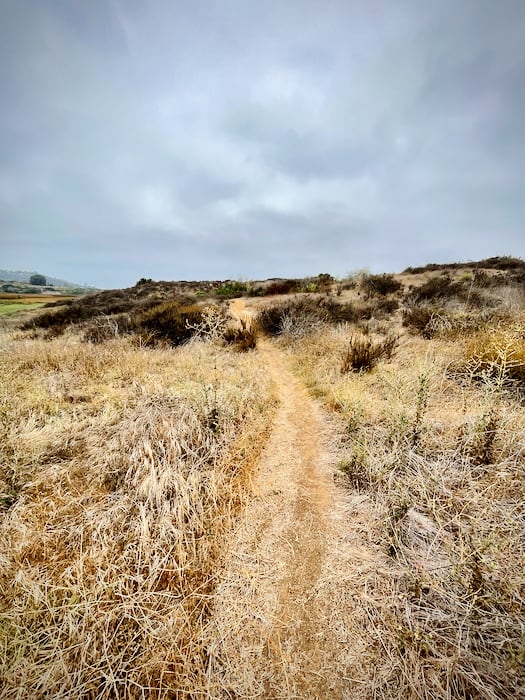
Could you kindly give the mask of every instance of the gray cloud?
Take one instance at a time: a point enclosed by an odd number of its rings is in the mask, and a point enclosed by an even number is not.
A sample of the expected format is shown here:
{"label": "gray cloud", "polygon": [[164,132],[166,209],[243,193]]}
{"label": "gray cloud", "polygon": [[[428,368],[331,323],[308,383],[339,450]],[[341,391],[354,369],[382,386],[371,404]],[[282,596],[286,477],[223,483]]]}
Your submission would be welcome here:
{"label": "gray cloud", "polygon": [[24,267],[105,286],[129,285],[142,276],[161,278],[298,275],[328,271],[337,274],[365,265],[378,271],[434,260],[464,259],[502,253],[525,256],[524,156],[525,70],[525,7],[521,0],[465,0],[461,3],[372,0],[368,3],[306,0],[264,4],[199,0],[190,5],[165,1],[94,0],[88,3],[59,0],[7,0],[0,11],[0,267]]}

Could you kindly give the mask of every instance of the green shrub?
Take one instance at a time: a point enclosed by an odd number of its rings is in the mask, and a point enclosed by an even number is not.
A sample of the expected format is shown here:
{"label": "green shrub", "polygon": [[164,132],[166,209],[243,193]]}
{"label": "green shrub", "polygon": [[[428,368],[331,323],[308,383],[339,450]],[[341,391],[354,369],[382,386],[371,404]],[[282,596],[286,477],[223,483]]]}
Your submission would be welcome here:
{"label": "green shrub", "polygon": [[248,288],[246,284],[242,282],[236,281],[227,281],[220,285],[216,290],[217,296],[224,298],[232,298],[239,297],[244,295],[248,293]]}
{"label": "green shrub", "polygon": [[299,281],[295,279],[291,279],[287,280],[277,280],[269,284],[264,291],[264,294],[269,296],[272,295],[287,294],[299,291],[300,287]]}
{"label": "green shrub", "polygon": [[468,445],[468,456],[476,466],[485,466],[490,464],[495,460],[494,450],[494,446],[498,433],[500,425],[500,417],[494,405],[490,406],[483,412],[474,425],[473,434]]}
{"label": "green shrub", "polygon": [[258,314],[256,318],[257,325],[262,332],[271,336],[275,336],[282,333],[282,323],[286,313],[288,312],[292,305],[288,302],[282,302],[280,303],[264,307]]}
{"label": "green shrub", "polygon": [[509,321],[511,317],[508,311],[500,308],[470,309],[449,309],[441,307],[423,305],[404,309],[403,314],[403,325],[414,333],[418,333],[423,337],[429,339],[436,337],[456,338],[471,335],[497,323]]}
{"label": "green shrub", "polygon": [[256,286],[250,286],[247,293],[249,297],[261,297],[266,295],[267,293],[266,289],[262,286],[258,285]]}
{"label": "green shrub", "polygon": [[348,484],[353,488],[359,491],[365,491],[369,489],[371,485],[371,481],[369,472],[366,461],[367,456],[366,451],[361,445],[356,444],[352,452],[346,459],[342,459],[337,465],[338,469],[344,476]]}
{"label": "green shrub", "polygon": [[[463,276],[458,280],[454,280],[446,274],[439,277],[433,277],[419,287],[411,288],[406,297],[406,302],[410,305],[432,302],[456,299],[469,305],[467,306],[481,308],[484,306],[493,306],[494,302],[487,298],[480,292],[480,288],[487,285],[487,278],[484,276],[467,277]],[[481,282],[480,286],[475,288],[477,279]]]}
{"label": "green shrub", "polygon": [[326,292],[330,290],[335,281],[334,277],[328,273],[322,273],[317,276],[316,281],[318,291]]}
{"label": "green shrub", "polygon": [[379,298],[373,302],[371,308],[372,312],[375,317],[382,316],[388,316],[390,315],[399,308],[400,304],[397,299],[387,298]]}
{"label": "green shrub", "polygon": [[426,306],[418,306],[416,305],[403,309],[402,325],[414,333],[418,333],[425,337],[430,337],[427,333],[427,327],[435,312],[434,308]]}
{"label": "green shrub", "polygon": [[525,270],[525,263],[522,259],[509,256],[497,256],[474,262],[467,262],[445,263],[441,264],[431,263],[424,266],[406,268],[403,272],[406,274],[418,274],[431,271],[444,270],[452,270],[468,268],[501,270],[506,271],[510,271]]}

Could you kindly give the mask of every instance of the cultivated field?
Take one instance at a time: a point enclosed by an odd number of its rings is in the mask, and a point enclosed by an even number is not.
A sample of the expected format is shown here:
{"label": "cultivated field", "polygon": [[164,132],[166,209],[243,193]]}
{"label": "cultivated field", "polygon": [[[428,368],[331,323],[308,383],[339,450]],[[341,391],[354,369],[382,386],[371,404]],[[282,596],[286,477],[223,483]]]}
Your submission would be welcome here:
{"label": "cultivated field", "polygon": [[0,661],[0,698],[200,698],[495,699],[525,698],[525,262],[502,257],[472,265],[420,268],[396,276],[359,274],[337,282],[325,274],[306,281],[218,284],[197,289],[145,280],[132,289],[107,292],[3,320],[0,338]]}
{"label": "cultivated field", "polygon": [[[56,295],[42,294],[20,294],[0,293],[0,316],[13,314],[22,311],[27,311],[37,309],[48,303],[54,303],[58,300]],[[71,297],[64,297],[68,299]]]}

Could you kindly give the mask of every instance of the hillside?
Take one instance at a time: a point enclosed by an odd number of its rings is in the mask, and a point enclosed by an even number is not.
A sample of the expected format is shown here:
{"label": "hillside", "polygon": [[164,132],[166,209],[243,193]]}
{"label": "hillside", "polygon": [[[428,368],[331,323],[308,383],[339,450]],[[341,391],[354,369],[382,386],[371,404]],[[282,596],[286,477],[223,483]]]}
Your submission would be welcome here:
{"label": "hillside", "polygon": [[[35,271],[25,271],[0,269],[0,281],[7,282],[20,282],[29,284],[31,276],[35,274],[42,274]],[[50,276],[44,274],[47,284],[58,287],[71,288],[80,288],[86,286],[79,284],[73,283],[62,279]]]}
{"label": "hillside", "polygon": [[0,662],[3,680],[0,697],[89,699],[124,698],[333,698],[339,700],[511,700],[525,698],[525,570],[522,553],[525,534],[525,287],[521,265],[481,267],[481,263],[424,267],[397,275],[360,273],[337,280],[326,274],[304,280],[165,282],[142,280],[130,289],[108,290],[11,317],[0,326],[0,546]]}
{"label": "hillside", "polygon": [[415,274],[423,272],[470,269],[509,271],[518,271],[525,272],[525,261],[519,258],[508,256],[496,256],[478,261],[447,263],[432,263],[419,267],[410,267],[403,271],[406,273],[411,273]]}

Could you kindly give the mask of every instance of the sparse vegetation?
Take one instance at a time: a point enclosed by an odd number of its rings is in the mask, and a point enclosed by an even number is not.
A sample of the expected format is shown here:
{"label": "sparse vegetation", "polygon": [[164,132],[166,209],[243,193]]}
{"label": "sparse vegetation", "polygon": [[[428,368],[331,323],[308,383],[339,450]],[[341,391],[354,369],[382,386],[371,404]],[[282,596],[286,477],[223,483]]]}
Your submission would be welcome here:
{"label": "sparse vegetation", "polygon": [[[0,697],[102,700],[108,698],[345,697],[390,700],[511,700],[525,696],[525,582],[523,551],[525,512],[525,296],[519,278],[525,263],[513,258],[494,258],[487,261],[406,270],[409,277],[363,273],[338,287],[338,297],[328,295],[337,285],[331,276],[295,280],[254,283],[169,283],[142,279],[130,290],[112,290],[2,320],[0,342]],[[282,414],[312,433],[308,447],[291,441],[275,464],[275,477],[252,491],[255,468],[269,432],[278,387],[282,387]],[[319,490],[319,480],[301,470],[319,460],[326,437],[339,499]],[[228,627],[242,642],[244,629],[263,631],[253,647],[232,658],[212,631]],[[295,683],[303,663],[317,654],[322,676],[328,666],[339,670],[320,690]],[[250,502],[279,504],[282,491],[289,500],[280,531],[271,517],[251,523],[245,510]],[[272,589],[266,609],[250,609],[259,578],[278,572],[284,593]],[[212,624],[219,587],[245,617]],[[330,421],[295,415],[309,399],[303,386],[331,413]],[[322,546],[308,554],[307,539],[298,544],[294,518],[305,529],[311,521]],[[253,548],[237,552],[234,532],[239,523],[254,527]],[[297,483],[278,482],[284,465],[297,457]],[[237,562],[241,582],[224,578],[225,551]],[[265,538],[286,551],[281,562],[257,546]],[[283,299],[222,300],[237,295],[294,294]],[[291,585],[285,566],[299,551],[304,555]],[[265,667],[264,680],[244,669]],[[297,376],[282,380],[288,362]],[[295,635],[305,646],[295,647],[285,635]],[[267,357],[278,358],[271,379]]]}
{"label": "sparse vegetation", "polygon": [[[380,581],[372,571],[352,579],[352,595],[362,596],[361,626],[352,627],[352,639],[367,649],[360,667],[352,666],[352,677],[362,679],[355,685],[355,697],[404,698],[510,698],[521,697],[524,683],[525,580],[521,563],[525,493],[520,475],[525,452],[525,413],[519,388],[524,380],[523,326],[514,313],[514,322],[491,319],[492,309],[476,311],[466,305],[454,313],[470,318],[467,339],[457,328],[428,332],[431,342],[406,335],[391,363],[377,363],[374,373],[333,372],[343,356],[343,370],[352,368],[354,355],[365,360],[373,341],[350,330],[332,329],[295,341],[292,349],[297,371],[314,393],[338,413],[345,443],[338,465],[339,480],[366,502],[353,513],[355,521],[347,535],[367,551],[365,562],[376,551],[375,566],[384,566],[385,576]],[[421,329],[443,312],[443,307],[409,309],[411,321],[422,316]],[[381,667],[380,678],[371,679],[366,669]],[[361,694],[361,683],[370,690]]]}

